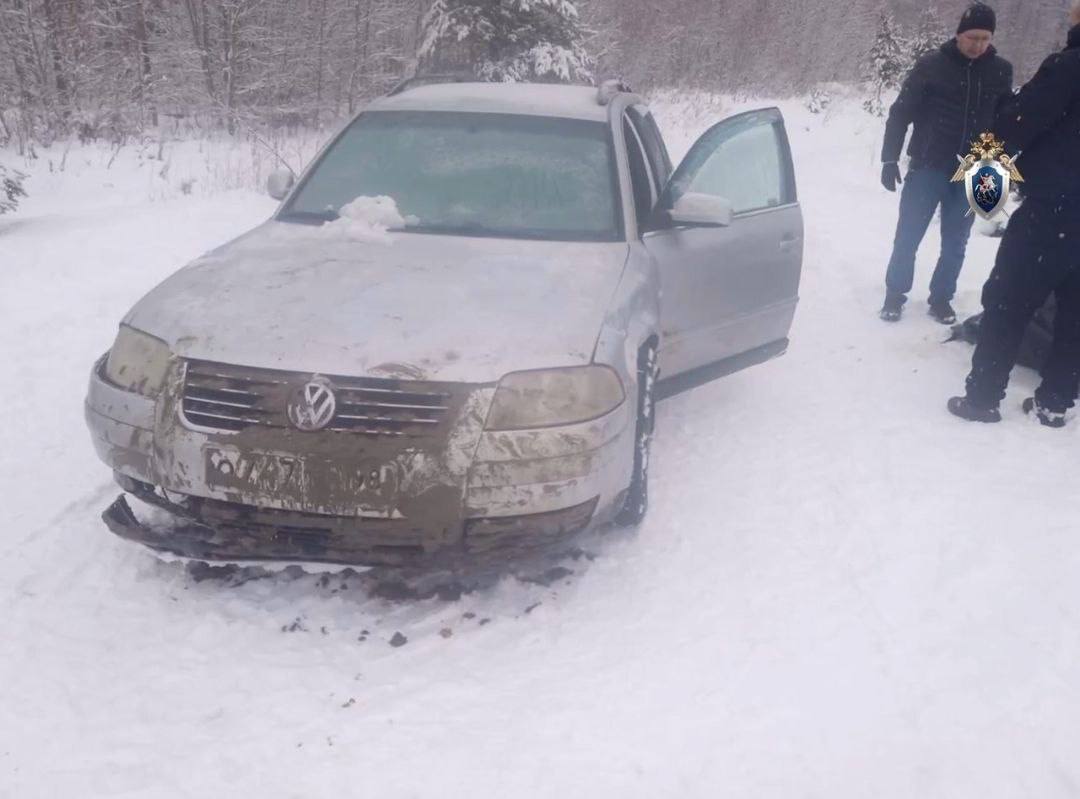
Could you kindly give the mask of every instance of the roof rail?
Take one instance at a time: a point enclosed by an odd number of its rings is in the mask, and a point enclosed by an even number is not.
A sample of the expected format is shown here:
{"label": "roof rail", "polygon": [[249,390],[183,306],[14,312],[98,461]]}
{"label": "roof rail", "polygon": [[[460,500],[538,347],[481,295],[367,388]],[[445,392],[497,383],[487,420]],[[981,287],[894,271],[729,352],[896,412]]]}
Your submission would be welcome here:
{"label": "roof rail", "polygon": [[628,83],[620,79],[609,79],[601,82],[597,88],[597,103],[602,106],[608,106],[617,94],[633,92]]}
{"label": "roof rail", "polygon": [[388,92],[386,96],[394,96],[414,88],[427,85],[454,83],[476,82],[478,78],[474,75],[466,73],[454,73],[450,74],[439,74],[417,75],[403,79]]}

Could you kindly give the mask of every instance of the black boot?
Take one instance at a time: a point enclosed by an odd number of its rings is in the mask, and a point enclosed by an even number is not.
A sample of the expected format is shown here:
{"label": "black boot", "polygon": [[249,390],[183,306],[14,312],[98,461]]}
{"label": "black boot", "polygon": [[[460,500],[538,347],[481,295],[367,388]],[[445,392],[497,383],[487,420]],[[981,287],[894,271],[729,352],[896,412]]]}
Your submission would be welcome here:
{"label": "black boot", "polygon": [[895,322],[899,321],[902,315],[904,305],[906,301],[906,297],[902,295],[887,295],[880,313],[880,318],[885,321],[890,322]]}
{"label": "black boot", "polygon": [[1030,415],[1034,412],[1042,425],[1052,428],[1059,429],[1066,426],[1066,418],[1065,413],[1059,413],[1051,411],[1039,405],[1037,401],[1033,396],[1024,400],[1022,407],[1025,414]]}
{"label": "black boot", "polygon": [[1001,416],[997,407],[985,407],[974,404],[966,397],[953,397],[948,401],[947,406],[949,412],[958,417],[968,421],[987,423],[997,423],[1001,421]]}
{"label": "black boot", "polygon": [[950,325],[955,324],[957,319],[955,311],[949,302],[930,302],[928,314],[938,322],[944,325]]}

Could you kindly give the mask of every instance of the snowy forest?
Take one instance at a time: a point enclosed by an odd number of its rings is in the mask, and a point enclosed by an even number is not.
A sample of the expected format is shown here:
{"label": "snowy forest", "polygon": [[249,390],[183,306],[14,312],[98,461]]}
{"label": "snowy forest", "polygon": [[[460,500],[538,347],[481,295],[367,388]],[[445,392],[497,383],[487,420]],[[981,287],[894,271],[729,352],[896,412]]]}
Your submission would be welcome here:
{"label": "snowy forest", "polygon": [[[470,72],[485,80],[580,80],[619,76],[638,88],[689,87],[736,93],[800,94],[824,82],[870,82],[872,94],[888,88],[914,47],[950,36],[965,0],[913,0],[833,2],[826,0],[457,0],[0,0],[0,144],[19,149],[69,136],[117,141],[159,125],[177,131],[217,129],[321,127],[352,112],[366,99],[385,92],[404,77],[426,72]],[[998,48],[1015,63],[1021,81],[1063,37],[1064,0],[1000,0]]]}

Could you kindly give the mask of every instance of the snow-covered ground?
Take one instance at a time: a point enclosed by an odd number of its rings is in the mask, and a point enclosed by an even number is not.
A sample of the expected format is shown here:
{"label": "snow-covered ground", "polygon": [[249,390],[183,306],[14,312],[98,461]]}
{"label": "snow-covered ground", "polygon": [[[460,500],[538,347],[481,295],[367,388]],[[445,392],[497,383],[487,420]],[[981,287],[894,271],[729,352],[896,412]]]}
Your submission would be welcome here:
{"label": "snow-covered ground", "polygon": [[[1036,377],[1019,371],[997,428],[963,424],[947,415],[943,402],[961,388],[971,352],[922,313],[938,237],[932,231],[920,257],[917,291],[903,324],[888,327],[876,319],[897,204],[876,182],[880,121],[843,102],[822,116],[785,102],[808,231],[802,298],[787,357],[661,404],[650,517],[637,531],[589,542],[596,559],[568,563],[572,573],[548,586],[511,579],[455,601],[393,602],[372,597],[341,576],[287,575],[239,584],[194,576],[110,535],[97,516],[117,490],[91,450],[81,417],[85,377],[133,300],[182,263],[267,217],[274,203],[253,190],[183,192],[151,159],[90,148],[48,152],[33,168],[29,198],[16,216],[0,220],[0,345],[6,372],[0,426],[0,604],[5,609],[0,657],[0,797],[370,796],[397,797],[1041,797],[1080,796],[1080,494],[1077,485],[1080,425],[1053,432],[1024,419],[1018,408]],[[674,102],[669,96],[656,107],[676,156],[714,119],[752,103]],[[973,238],[958,307],[973,313],[998,241]],[[193,144],[187,163],[214,164]]]}

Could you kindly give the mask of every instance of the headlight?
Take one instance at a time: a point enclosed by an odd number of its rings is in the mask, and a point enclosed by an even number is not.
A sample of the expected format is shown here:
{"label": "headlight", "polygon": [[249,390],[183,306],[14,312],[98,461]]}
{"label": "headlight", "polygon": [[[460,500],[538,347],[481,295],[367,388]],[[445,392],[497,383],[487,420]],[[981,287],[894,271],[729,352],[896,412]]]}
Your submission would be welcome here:
{"label": "headlight", "polygon": [[117,387],[149,397],[155,397],[163,385],[171,352],[167,345],[160,340],[125,325],[121,325],[115,342],[109,353],[105,369],[106,378]]}
{"label": "headlight", "polygon": [[539,428],[583,422],[603,416],[619,406],[625,397],[621,380],[611,368],[604,366],[588,366],[560,369],[529,371],[507,374],[499,383],[485,427],[489,430],[513,430]]}

